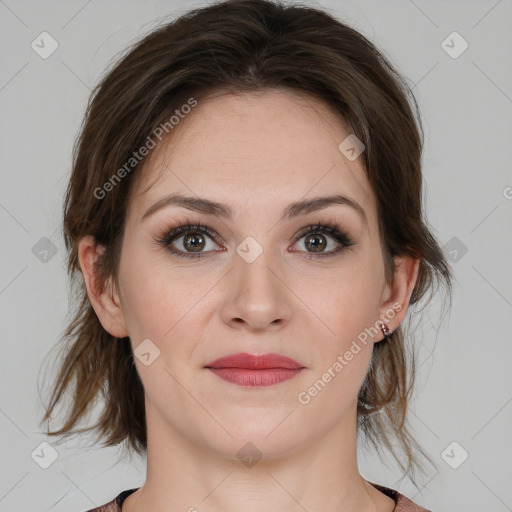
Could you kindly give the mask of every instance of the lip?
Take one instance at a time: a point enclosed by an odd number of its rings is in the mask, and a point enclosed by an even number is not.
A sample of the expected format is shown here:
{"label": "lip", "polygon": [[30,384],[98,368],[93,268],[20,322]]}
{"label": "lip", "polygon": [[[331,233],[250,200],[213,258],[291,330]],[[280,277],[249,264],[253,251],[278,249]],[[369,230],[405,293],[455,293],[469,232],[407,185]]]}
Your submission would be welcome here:
{"label": "lip", "polygon": [[290,379],[298,375],[305,367],[293,359],[275,353],[260,355],[254,355],[246,353],[238,353],[218,359],[207,364],[205,368],[224,380],[241,386],[260,387],[273,385]]}
{"label": "lip", "polygon": [[278,354],[272,353],[260,355],[254,355],[247,353],[239,353],[220,358],[205,365],[206,368],[213,368],[217,369],[224,368],[240,368],[256,370],[280,368],[289,369],[298,369],[303,367],[300,363],[290,358]]}

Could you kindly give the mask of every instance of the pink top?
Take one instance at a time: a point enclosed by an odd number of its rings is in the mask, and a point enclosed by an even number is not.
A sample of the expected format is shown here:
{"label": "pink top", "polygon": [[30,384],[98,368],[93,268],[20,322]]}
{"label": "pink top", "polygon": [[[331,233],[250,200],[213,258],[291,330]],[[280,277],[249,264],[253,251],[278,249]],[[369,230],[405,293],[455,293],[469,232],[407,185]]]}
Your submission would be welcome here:
{"label": "pink top", "polygon": [[[395,501],[395,505],[394,512],[433,512],[414,503],[406,497],[395,490],[369,482],[373,486]],[[122,512],[122,505],[127,497],[139,488],[134,489],[126,490],[122,492],[111,501],[108,503],[96,508],[88,510],[87,512]]]}

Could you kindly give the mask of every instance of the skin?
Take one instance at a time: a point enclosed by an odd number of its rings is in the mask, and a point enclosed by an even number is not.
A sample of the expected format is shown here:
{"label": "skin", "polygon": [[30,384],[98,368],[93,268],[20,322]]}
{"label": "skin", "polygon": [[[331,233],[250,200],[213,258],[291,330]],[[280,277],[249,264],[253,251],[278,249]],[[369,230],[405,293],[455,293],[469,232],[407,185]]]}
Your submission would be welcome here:
{"label": "skin", "polygon": [[[149,367],[134,359],[145,390],[148,446],[146,484],[124,501],[123,512],[190,510],[221,512],[275,510],[298,512],[307,509],[352,512],[393,511],[394,502],[363,479],[357,468],[357,396],[368,369],[373,346],[384,337],[380,329],[307,405],[298,402],[298,393],[311,387],[363,331],[399,303],[399,311],[386,324],[393,331],[404,318],[417,277],[418,261],[409,257],[395,258],[397,268],[392,286],[386,283],[378,230],[375,199],[363,167],[362,156],[350,162],[337,147],[350,133],[342,121],[327,105],[314,98],[283,89],[240,95],[218,93],[205,98],[176,127],[164,143],[152,151],[129,202],[119,273],[119,291],[111,280],[101,292],[94,288],[94,264],[97,254],[93,238],[87,235],[80,241],[79,258],[91,302],[104,328],[116,337],[129,336],[133,349],[148,338],[162,351]],[[215,359],[238,351],[259,354],[274,352],[291,357],[306,367],[296,378],[265,388],[245,388],[222,380],[203,366]],[[206,257],[198,260],[177,257],[154,241],[174,221],[205,224],[221,237],[221,244],[204,235]],[[323,260],[297,234],[308,225],[337,220],[356,245]],[[229,205],[235,211],[232,221],[174,206],[163,208],[141,221],[143,214],[163,197],[174,192],[203,197]],[[363,207],[367,222],[349,205],[336,205],[292,219],[280,220],[282,211],[292,202],[335,193],[347,195]],[[247,236],[252,236],[264,250],[254,262],[248,264],[235,250]],[[242,464],[236,453],[250,441],[263,456],[251,467]],[[339,245],[331,235],[319,233],[327,253]],[[172,245],[185,253],[182,234]]]}

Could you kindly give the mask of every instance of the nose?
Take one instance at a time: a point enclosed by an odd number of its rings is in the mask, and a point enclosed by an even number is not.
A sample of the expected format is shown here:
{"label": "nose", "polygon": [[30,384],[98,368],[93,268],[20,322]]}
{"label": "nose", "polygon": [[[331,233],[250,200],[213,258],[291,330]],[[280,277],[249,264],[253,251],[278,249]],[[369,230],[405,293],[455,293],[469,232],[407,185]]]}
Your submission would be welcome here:
{"label": "nose", "polygon": [[280,267],[271,261],[264,251],[254,262],[248,263],[237,255],[234,260],[233,267],[226,277],[224,284],[224,300],[222,310],[223,321],[235,328],[256,332],[270,329],[274,330],[283,328],[290,320],[292,312],[292,294],[286,283],[286,279]]}

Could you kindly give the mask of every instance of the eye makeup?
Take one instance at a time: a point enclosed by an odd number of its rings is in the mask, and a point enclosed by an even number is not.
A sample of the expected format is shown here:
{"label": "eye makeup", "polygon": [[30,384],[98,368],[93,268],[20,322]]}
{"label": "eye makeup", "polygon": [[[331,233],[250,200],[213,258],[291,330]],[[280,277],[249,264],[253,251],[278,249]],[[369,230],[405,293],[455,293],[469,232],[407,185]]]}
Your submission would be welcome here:
{"label": "eye makeup", "polygon": [[[174,245],[176,241],[189,235],[195,236],[195,240],[202,238],[208,238],[220,246],[222,246],[222,239],[215,231],[199,222],[195,223],[184,222],[169,225],[155,238],[155,242],[160,246],[167,249],[174,255],[181,258],[198,259],[211,256],[212,251],[196,252],[192,252],[178,248]],[[321,258],[332,257],[341,253],[355,245],[355,243],[352,238],[338,222],[328,221],[310,225],[302,229],[298,234],[294,236],[294,244],[306,237],[310,237],[309,240],[323,240],[317,236],[319,235],[324,238],[334,240],[337,245],[334,249],[325,252],[292,250],[296,253],[301,252],[308,258]],[[183,246],[183,241],[179,243]]]}

